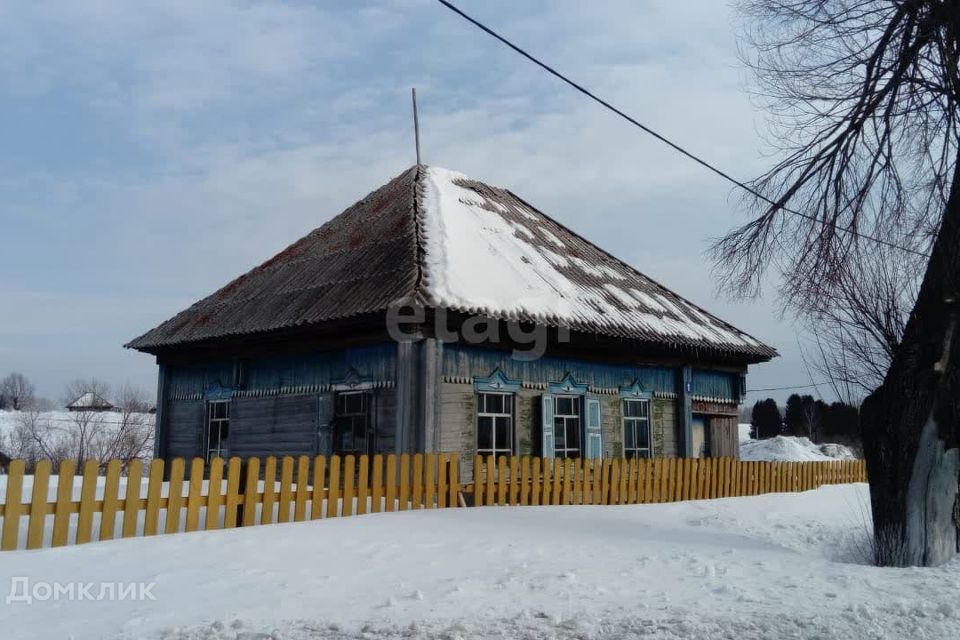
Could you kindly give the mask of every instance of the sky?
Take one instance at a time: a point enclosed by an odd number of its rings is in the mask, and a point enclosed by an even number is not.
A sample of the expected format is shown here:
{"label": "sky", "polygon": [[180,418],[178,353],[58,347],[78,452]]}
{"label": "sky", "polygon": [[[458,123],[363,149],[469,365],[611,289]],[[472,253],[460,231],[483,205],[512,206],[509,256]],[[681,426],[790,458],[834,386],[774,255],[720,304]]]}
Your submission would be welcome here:
{"label": "sky", "polygon": [[[265,3],[226,0],[142,2],[115,0],[29,3],[0,0],[0,375],[21,370],[46,397],[60,398],[67,382],[82,376],[155,390],[157,368],[151,356],[123,349],[122,345],[269,257],[415,163],[409,91],[418,88],[423,160],[513,190],[546,213],[690,300],[779,349],[782,357],[750,369],[748,389],[810,384],[791,318],[782,318],[772,288],[759,300],[733,301],[719,295],[707,253],[711,241],[747,218],[738,193],[720,179],[591,102],[431,0],[294,1]],[[772,162],[764,138],[765,114],[751,103],[746,74],[737,56],[738,17],[727,4],[715,0],[659,1],[460,0],[460,6],[642,121],[738,177],[752,178]],[[785,398],[789,390],[748,396]]]}

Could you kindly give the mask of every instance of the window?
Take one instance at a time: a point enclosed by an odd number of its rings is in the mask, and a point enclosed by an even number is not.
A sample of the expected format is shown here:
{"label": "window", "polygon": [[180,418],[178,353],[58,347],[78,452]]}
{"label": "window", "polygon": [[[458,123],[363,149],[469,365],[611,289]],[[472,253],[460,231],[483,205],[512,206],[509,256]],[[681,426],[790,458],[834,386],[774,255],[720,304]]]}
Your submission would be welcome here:
{"label": "window", "polygon": [[505,393],[477,393],[477,454],[483,456],[509,456],[513,454],[513,394]]}
{"label": "window", "polygon": [[229,456],[227,446],[229,431],[229,401],[210,401],[207,406],[207,432],[205,458],[208,462],[217,457],[225,459]]}
{"label": "window", "polygon": [[650,441],[649,414],[649,400],[626,399],[623,404],[624,454],[626,459],[639,458],[652,458],[652,453]]}
{"label": "window", "polygon": [[345,392],[336,394],[334,425],[334,440],[333,453],[341,455],[353,454],[357,455],[370,453],[371,436],[370,421],[370,395],[365,392]]}
{"label": "window", "polygon": [[580,458],[581,446],[581,398],[577,396],[555,396],[554,401],[554,439],[555,457],[560,458]]}

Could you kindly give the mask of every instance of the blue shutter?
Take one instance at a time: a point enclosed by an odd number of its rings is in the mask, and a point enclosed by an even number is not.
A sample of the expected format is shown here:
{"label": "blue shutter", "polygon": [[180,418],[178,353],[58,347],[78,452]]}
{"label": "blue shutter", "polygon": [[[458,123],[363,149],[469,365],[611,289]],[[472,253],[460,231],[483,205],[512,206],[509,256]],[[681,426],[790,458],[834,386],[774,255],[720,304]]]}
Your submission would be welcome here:
{"label": "blue shutter", "polygon": [[334,403],[335,397],[333,393],[325,393],[319,395],[318,412],[318,438],[317,442],[318,454],[328,456],[332,455],[333,441],[334,411]]}
{"label": "blue shutter", "polygon": [[586,400],[585,457],[595,459],[602,458],[602,432],[601,407],[599,398],[592,396],[587,396]]}
{"label": "blue shutter", "polygon": [[554,397],[550,394],[542,394],[542,451],[541,456],[545,458],[555,458],[554,417]]}

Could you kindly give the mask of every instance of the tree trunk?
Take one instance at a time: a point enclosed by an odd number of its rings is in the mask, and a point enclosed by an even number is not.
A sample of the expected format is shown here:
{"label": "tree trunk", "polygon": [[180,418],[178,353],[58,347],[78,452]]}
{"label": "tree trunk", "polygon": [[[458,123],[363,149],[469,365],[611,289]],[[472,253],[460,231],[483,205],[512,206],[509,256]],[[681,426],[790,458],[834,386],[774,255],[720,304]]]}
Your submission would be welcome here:
{"label": "tree trunk", "polygon": [[960,311],[960,160],[955,165],[950,194],[921,288],[898,348],[882,385],[864,401],[861,410],[863,444],[869,477],[874,530],[874,552],[876,563],[885,566],[936,566],[950,559],[960,548],[960,507],[957,502],[960,479],[960,337],[957,333]]}

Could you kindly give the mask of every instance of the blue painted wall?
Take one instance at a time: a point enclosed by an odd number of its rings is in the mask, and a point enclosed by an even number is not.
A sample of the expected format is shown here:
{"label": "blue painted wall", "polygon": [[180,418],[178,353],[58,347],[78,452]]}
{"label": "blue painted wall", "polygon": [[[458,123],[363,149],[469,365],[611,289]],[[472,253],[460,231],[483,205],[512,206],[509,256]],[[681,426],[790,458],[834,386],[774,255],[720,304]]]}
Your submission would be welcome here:
{"label": "blue painted wall", "polygon": [[677,392],[678,370],[666,367],[641,366],[608,364],[565,358],[545,357],[531,361],[515,359],[507,352],[455,344],[445,344],[443,351],[442,375],[451,377],[470,378],[475,376],[486,377],[499,367],[507,377],[529,383],[547,383],[559,381],[569,372],[578,383],[584,383],[595,387],[614,388],[630,384],[637,378],[645,390],[653,392]]}
{"label": "blue painted wall", "polygon": [[[395,381],[396,371],[396,344],[384,344],[340,350],[271,357],[244,359],[244,390],[269,390],[292,386],[328,384],[343,380],[353,368],[361,377],[379,381]],[[178,396],[200,393],[213,386],[233,387],[234,364],[230,361],[185,365],[169,365],[170,378],[168,394]]]}
{"label": "blue painted wall", "polygon": [[692,394],[717,398],[739,403],[739,384],[740,374],[735,373],[699,370],[695,369],[692,372]]}

